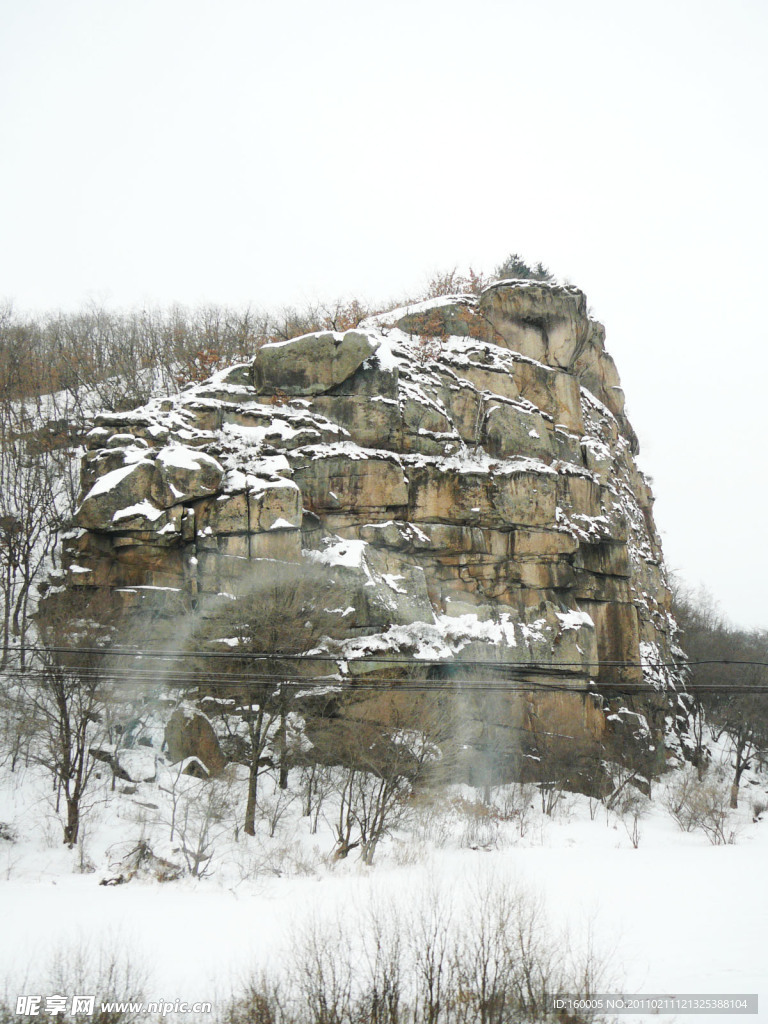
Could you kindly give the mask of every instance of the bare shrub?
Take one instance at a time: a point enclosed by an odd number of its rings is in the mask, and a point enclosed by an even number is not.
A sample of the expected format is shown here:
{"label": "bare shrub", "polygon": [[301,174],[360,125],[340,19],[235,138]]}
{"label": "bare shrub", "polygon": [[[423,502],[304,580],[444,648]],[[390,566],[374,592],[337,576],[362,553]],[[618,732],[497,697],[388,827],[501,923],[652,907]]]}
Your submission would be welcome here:
{"label": "bare shrub", "polygon": [[231,997],[223,1012],[218,1016],[217,1024],[289,1024],[294,1019],[285,1012],[285,999],[280,982],[270,980],[263,972],[244,982],[241,993]]}
{"label": "bare shrub", "polygon": [[296,994],[305,1013],[305,1019],[313,1024],[339,1024],[352,1020],[355,965],[358,959],[354,954],[349,932],[340,918],[333,922],[323,922],[313,919],[292,940],[294,954],[288,968],[289,990]]}
{"label": "bare shrub", "polygon": [[430,886],[421,896],[420,900],[413,908],[407,920],[408,950],[413,988],[414,1020],[433,1023],[439,1021],[451,998],[451,958],[453,946],[453,910],[451,902],[447,901],[436,886]]}
{"label": "bare shrub", "polygon": [[99,1004],[116,1001],[140,1004],[143,999],[148,973],[146,969],[126,952],[120,949],[117,940],[113,940],[94,951],[86,944],[57,952],[52,959],[45,988],[48,992],[78,992],[96,994],[95,1011],[92,1019],[99,1024],[126,1024],[141,1017],[141,1013],[123,1009],[100,1009]]}
{"label": "bare shrub", "polygon": [[668,780],[662,802],[667,810],[677,823],[681,830],[685,832],[692,832],[696,823],[696,789],[701,780],[688,768],[684,767]]}
{"label": "bare shrub", "polygon": [[270,838],[274,838],[280,822],[297,797],[288,790],[278,788],[269,795],[261,794],[257,799],[257,808],[261,817],[267,824]]}
{"label": "bare shrub", "polygon": [[521,782],[511,784],[503,789],[499,799],[499,807],[502,818],[507,821],[512,821],[520,838],[524,838],[532,824],[534,816],[534,805],[536,794],[536,786],[532,783]]}
{"label": "bare shrub", "polygon": [[645,810],[642,802],[638,799],[620,815],[623,824],[632,845],[636,850],[639,846],[641,837],[640,824],[640,820]]}
{"label": "bare shrub", "polygon": [[424,298],[435,298],[443,296],[471,293],[477,295],[491,282],[491,278],[480,272],[475,272],[471,266],[466,273],[460,272],[457,266],[448,270],[435,273],[429,281]]}
{"label": "bare shrub", "polygon": [[490,849],[498,845],[500,838],[500,829],[501,815],[498,809],[493,805],[478,801],[471,801],[460,797],[454,799],[451,805],[461,824],[461,831],[459,837],[459,845],[464,848],[475,849]]}
{"label": "bare shrub", "polygon": [[540,782],[538,785],[542,813],[549,817],[553,817],[564,796],[565,790],[565,780],[560,778],[553,778]]}
{"label": "bare shrub", "polygon": [[317,845],[310,849],[288,837],[284,839],[277,835],[273,840],[258,832],[255,837],[243,838],[229,850],[229,858],[238,875],[241,882],[265,875],[278,877],[295,876],[316,876],[321,868],[327,866],[327,856]]}
{"label": "bare shrub", "polygon": [[317,834],[319,819],[325,799],[334,791],[334,782],[331,769],[327,766],[314,762],[310,765],[304,766],[301,771],[301,786],[302,814],[310,819],[310,830],[312,834]]}
{"label": "bare shrub", "polygon": [[487,884],[475,889],[467,918],[457,934],[451,960],[453,982],[455,989],[452,1000],[463,1008],[459,1019],[470,1021],[488,1021],[498,1019],[515,985],[515,973],[516,959],[511,955],[517,926],[516,913],[520,908],[515,906],[510,891],[505,887]]}
{"label": "bare shrub", "polygon": [[664,804],[683,832],[702,831],[713,845],[721,845],[734,841],[735,833],[728,828],[730,796],[730,786],[716,769],[710,770],[700,779],[695,769],[687,767],[677,772],[669,782],[663,800]]}
{"label": "bare shrub", "polygon": [[448,335],[446,327],[438,310],[434,310],[426,316],[415,337],[416,343],[416,359],[422,365],[438,359],[442,352]]}
{"label": "bare shrub", "polygon": [[357,1017],[364,1021],[374,1021],[378,1024],[400,1024],[406,1011],[405,974],[406,968],[404,960],[403,937],[391,905],[375,902],[370,905],[364,923],[364,956],[366,983],[355,999]]}
{"label": "bare shrub", "polygon": [[[293,936],[283,972],[273,976],[258,975],[229,1006],[222,1024],[239,1024],[249,1019],[266,1024],[484,1024],[509,1024],[520,1021],[554,1022],[553,997],[562,991],[586,998],[611,984],[589,938],[582,952],[575,955],[566,937],[552,935],[539,899],[492,878],[474,888],[467,901],[455,906],[455,894],[436,887],[428,889],[404,916],[391,901],[374,901],[362,916],[346,915],[322,921],[315,919]],[[569,1017],[570,1024],[596,1019],[591,1015]]]}
{"label": "bare shrub", "polygon": [[199,779],[182,773],[184,762],[180,762],[169,786],[160,788],[169,795],[170,813],[165,822],[169,827],[169,837],[171,841],[177,840],[189,872],[194,877],[202,877],[209,873],[217,842],[226,834],[235,829],[235,795],[231,776],[227,773],[216,779]]}
{"label": "bare shrub", "polygon": [[615,776],[613,790],[605,797],[605,805],[607,810],[612,810],[621,822],[635,850],[639,847],[641,837],[640,820],[646,813],[648,809],[648,798],[637,788],[637,784],[642,784],[644,780],[637,772],[622,770]]}
{"label": "bare shrub", "polygon": [[446,807],[443,794],[429,791],[423,791],[413,796],[411,803],[411,813],[410,817],[412,834],[417,843],[423,843],[435,848],[442,849],[448,844],[452,833],[450,815],[450,808]]}
{"label": "bare shrub", "polygon": [[[40,974],[33,978],[28,976],[21,981],[5,977],[3,987],[7,993],[14,990],[18,993],[79,994],[95,997],[93,1011],[86,1018],[98,1024],[127,1024],[144,1019],[144,1014],[140,1011],[149,977],[147,968],[133,951],[129,952],[120,936],[112,936],[96,948],[90,941],[81,939],[70,945],[63,945],[53,950]],[[67,998],[67,1008],[54,1016],[63,1024],[73,1024],[84,1019],[83,1013],[71,1013],[72,1001]],[[16,1007],[0,1001],[0,1022],[20,1019],[14,1012]],[[44,1001],[39,1010],[44,1009]]]}
{"label": "bare shrub", "polygon": [[193,780],[198,783],[197,792],[190,791],[183,802],[181,815],[177,822],[177,827],[181,840],[181,847],[189,872],[195,877],[201,877],[208,873],[218,840],[234,829],[234,802],[228,780]]}
{"label": "bare shrub", "polygon": [[[454,989],[451,1006],[462,1008],[453,1019],[468,1024],[524,1020],[548,1021],[555,1018],[552,1008],[553,998],[559,992],[570,992],[586,998],[606,981],[606,969],[597,955],[589,935],[583,954],[574,954],[566,935],[553,935],[540,899],[528,891],[510,887],[491,877],[473,891],[471,903],[457,935],[453,964]],[[578,1015],[572,1024],[579,1024]]]}
{"label": "bare shrub", "polygon": [[[107,886],[119,885],[130,881],[134,878],[151,878],[160,882],[173,881],[179,878],[184,872],[182,867],[154,854],[148,842],[142,838],[116,861],[110,865],[114,873],[103,878],[99,884]],[[115,853],[114,846],[110,852]]]}

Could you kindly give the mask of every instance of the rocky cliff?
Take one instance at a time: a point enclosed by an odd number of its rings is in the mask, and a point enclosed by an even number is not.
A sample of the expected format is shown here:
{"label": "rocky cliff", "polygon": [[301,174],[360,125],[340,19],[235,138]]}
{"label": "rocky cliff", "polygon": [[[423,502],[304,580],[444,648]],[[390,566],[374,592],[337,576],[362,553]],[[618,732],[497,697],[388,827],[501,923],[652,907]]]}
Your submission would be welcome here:
{"label": "rocky cliff", "polygon": [[[588,316],[585,295],[574,287],[515,280],[496,283],[477,296],[463,295],[437,299],[375,317],[346,332],[314,334],[261,347],[250,361],[127,414],[99,415],[86,440],[78,528],[67,537],[61,594],[78,590],[100,614],[118,614],[125,626],[158,618],[189,626],[218,604],[251,596],[282,566],[314,573],[318,629],[312,647],[333,660],[338,679],[385,678],[388,663],[408,664],[409,676],[436,685],[459,677],[466,690],[479,680],[501,685],[506,696],[493,721],[507,745],[534,759],[551,737],[582,751],[626,744],[628,736],[654,759],[676,714],[670,605],[649,485],[634,462],[638,442],[624,412],[624,395],[600,325]],[[488,717],[477,710],[466,715],[469,745],[479,746]]]}

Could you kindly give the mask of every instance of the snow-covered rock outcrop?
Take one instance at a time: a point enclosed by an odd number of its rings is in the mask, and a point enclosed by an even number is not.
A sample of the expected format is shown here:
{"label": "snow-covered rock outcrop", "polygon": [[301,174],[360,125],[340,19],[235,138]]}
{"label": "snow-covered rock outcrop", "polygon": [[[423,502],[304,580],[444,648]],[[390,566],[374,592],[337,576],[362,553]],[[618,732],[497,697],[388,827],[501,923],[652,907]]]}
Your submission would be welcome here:
{"label": "snow-covered rock outcrop", "polygon": [[[673,622],[649,485],[634,463],[637,440],[624,414],[624,395],[600,325],[587,316],[585,296],[577,288],[511,280],[490,286],[481,296],[453,296],[379,315],[344,333],[322,333],[262,347],[253,358],[181,393],[126,414],[99,415],[87,439],[79,527],[67,540],[65,587],[92,596],[92,609],[118,608],[133,620],[151,612],[186,616],[209,600],[251,593],[264,560],[325,567],[339,587],[338,606],[321,609],[337,619],[322,649],[339,659],[340,671],[355,677],[380,670],[387,656],[463,664],[504,665],[492,677],[563,685],[581,692],[529,691],[509,702],[508,728],[569,736],[576,745],[600,744],[628,719],[652,751],[674,710],[672,655]],[[653,683],[659,698],[630,695],[645,680]]]}

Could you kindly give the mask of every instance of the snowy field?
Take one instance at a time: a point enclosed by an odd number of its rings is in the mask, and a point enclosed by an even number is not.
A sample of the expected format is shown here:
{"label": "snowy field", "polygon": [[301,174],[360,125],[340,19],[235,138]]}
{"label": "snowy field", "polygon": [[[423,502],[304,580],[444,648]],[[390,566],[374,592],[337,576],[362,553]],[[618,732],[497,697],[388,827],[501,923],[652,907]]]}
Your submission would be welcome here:
{"label": "snowy field", "polygon": [[[143,836],[157,854],[179,862],[178,839],[170,840],[171,775],[114,793],[106,777],[99,782],[85,820],[85,839],[72,851],[61,845],[61,830],[45,780],[28,770],[2,776],[0,815],[7,838],[0,840],[0,903],[4,928],[0,929],[1,993],[10,1004],[44,975],[44,966],[64,950],[116,948],[147,974],[146,999],[208,1001],[219,1007],[256,969],[278,967],[298,935],[313,925],[332,935],[340,922],[363,930],[372,907],[385,910],[404,929],[412,927],[414,907],[436,897],[446,916],[460,916],[472,894],[510,889],[542,902],[549,931],[577,950],[584,947],[588,933],[610,984],[606,991],[633,993],[760,993],[761,1021],[768,1018],[768,820],[753,820],[753,807],[766,797],[763,784],[753,778],[726,824],[727,843],[714,846],[701,831],[682,832],[664,805],[665,783],[656,785],[652,801],[642,800],[636,814],[619,814],[588,798],[565,793],[550,816],[541,812],[539,793],[527,789],[525,814],[515,813],[484,814],[474,789],[455,790],[453,801],[418,808],[379,846],[373,866],[364,866],[354,854],[334,863],[331,801],[312,834],[297,797],[287,808],[270,839],[267,818],[277,798],[266,793],[259,836],[234,838],[225,820],[211,841],[210,875],[161,883],[148,876],[110,887],[99,883],[114,876],[115,866]],[[184,777],[184,793],[200,806],[207,783]],[[494,800],[502,808],[506,791],[496,790]],[[623,1021],[650,1019],[623,1015]]]}

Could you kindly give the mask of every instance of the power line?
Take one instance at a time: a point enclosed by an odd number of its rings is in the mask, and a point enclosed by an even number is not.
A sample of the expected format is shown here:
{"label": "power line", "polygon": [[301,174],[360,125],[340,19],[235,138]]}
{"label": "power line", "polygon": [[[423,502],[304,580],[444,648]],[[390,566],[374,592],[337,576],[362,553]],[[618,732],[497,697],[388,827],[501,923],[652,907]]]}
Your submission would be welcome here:
{"label": "power line", "polygon": [[[311,677],[306,679],[288,678],[284,675],[208,673],[204,675],[178,672],[158,673],[147,670],[126,670],[112,671],[101,668],[81,667],[73,669],[83,683],[93,685],[119,685],[123,687],[159,686],[193,690],[222,690],[230,692],[245,688],[267,687],[284,688],[293,691],[312,690],[334,692],[430,692],[459,697],[471,693],[541,693],[552,692],[630,695],[691,694],[701,693],[756,694],[768,693],[768,684],[688,683],[684,689],[658,688],[646,682],[571,682],[555,679],[536,681],[524,678],[491,680],[466,677],[418,681],[406,676],[396,676],[381,680],[344,676]],[[23,679],[43,681],[49,671],[44,668],[34,668],[23,672],[6,669],[0,671],[0,677],[17,682]]]}
{"label": "power line", "polygon": [[[615,696],[675,694],[682,695],[708,694],[753,695],[768,693],[768,684],[705,682],[687,680],[679,691],[673,686],[656,686],[647,681],[588,679],[593,674],[598,677],[607,669],[680,670],[696,666],[715,666],[768,668],[768,662],[727,659],[705,659],[684,662],[611,660],[598,663],[568,662],[523,662],[432,659],[381,656],[369,651],[366,658],[322,653],[289,653],[233,650],[221,651],[156,650],[147,648],[118,648],[27,645],[15,650],[30,655],[57,655],[68,660],[57,668],[73,670],[85,684],[130,687],[163,686],[174,689],[223,692],[219,700],[233,699],[238,690],[271,687],[330,694],[359,692],[438,693],[443,697],[473,694],[559,692]],[[374,672],[399,666],[453,673],[425,680],[402,674],[379,679],[348,672],[351,666],[369,666]],[[275,663],[309,667],[316,663],[348,667],[344,674],[316,675],[306,678],[286,678],[286,670],[276,670]],[[41,681],[51,669],[37,665],[25,670],[0,668],[0,678],[18,681],[20,676]],[[233,672],[190,667],[189,662],[252,663],[252,670]],[[133,659],[134,665],[108,665],[112,659]],[[88,663],[86,659],[98,657],[101,664]],[[265,671],[255,671],[257,665],[266,662]],[[563,678],[568,675],[581,677],[577,680]],[[488,678],[488,673],[506,678]]]}
{"label": "power line", "polygon": [[14,652],[34,654],[91,655],[106,657],[131,657],[136,659],[165,660],[196,658],[216,660],[279,661],[345,663],[379,663],[384,666],[395,665],[406,665],[429,668],[452,668],[556,672],[562,669],[572,668],[579,669],[581,674],[592,672],[598,674],[602,668],[628,668],[649,669],[672,668],[682,671],[691,666],[720,665],[762,667],[768,668],[768,661],[732,659],[711,659],[656,661],[605,660],[598,662],[513,662],[467,659],[425,659],[414,656],[398,658],[387,656],[386,652],[367,651],[356,656],[356,652],[341,654],[290,653],[254,651],[198,651],[116,648],[48,646],[31,645],[14,648]]}

